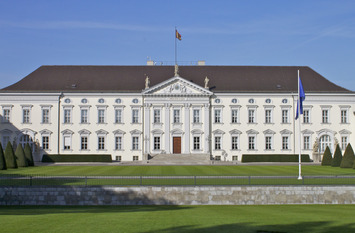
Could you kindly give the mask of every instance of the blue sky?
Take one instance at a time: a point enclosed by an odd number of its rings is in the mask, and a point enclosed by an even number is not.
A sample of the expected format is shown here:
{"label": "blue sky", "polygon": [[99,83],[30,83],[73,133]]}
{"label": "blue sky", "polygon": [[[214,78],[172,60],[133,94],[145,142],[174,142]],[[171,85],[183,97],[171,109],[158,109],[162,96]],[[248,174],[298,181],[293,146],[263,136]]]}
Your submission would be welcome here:
{"label": "blue sky", "polygon": [[94,1],[62,0],[58,1],[50,0],[0,0],[0,89],[18,81],[42,65],[145,65],[148,57],[156,61],[174,61],[174,31],[175,25],[182,36],[182,41],[178,41],[178,61],[206,60],[206,65],[230,65],[309,66],[336,84],[355,91],[355,1],[350,0],[288,1],[260,0],[246,1],[212,1],[206,0],[196,1],[188,0],[170,1],[164,0],[134,1],[106,0]]}

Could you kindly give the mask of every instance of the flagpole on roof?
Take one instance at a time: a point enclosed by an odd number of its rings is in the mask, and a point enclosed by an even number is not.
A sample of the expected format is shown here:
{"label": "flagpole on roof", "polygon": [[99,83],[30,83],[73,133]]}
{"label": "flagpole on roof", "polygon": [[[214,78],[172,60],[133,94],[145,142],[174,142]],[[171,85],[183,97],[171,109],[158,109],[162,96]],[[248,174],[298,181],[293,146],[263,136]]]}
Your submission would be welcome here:
{"label": "flagpole on roof", "polygon": [[300,78],[299,69],[298,71],[298,102],[297,107],[298,107],[297,111],[298,111],[299,133],[299,173],[298,180],[302,180],[301,169],[301,117],[300,119],[301,111],[301,101],[300,84]]}
{"label": "flagpole on roof", "polygon": [[177,65],[177,30],[175,26],[175,31],[174,35],[175,41],[175,65]]}

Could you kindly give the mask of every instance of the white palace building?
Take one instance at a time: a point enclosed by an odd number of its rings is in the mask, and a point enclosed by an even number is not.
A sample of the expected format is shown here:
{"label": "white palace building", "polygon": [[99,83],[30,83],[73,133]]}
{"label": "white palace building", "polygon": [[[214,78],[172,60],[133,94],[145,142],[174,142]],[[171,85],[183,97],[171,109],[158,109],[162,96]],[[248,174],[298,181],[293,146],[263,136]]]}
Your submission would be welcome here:
{"label": "white palace building", "polygon": [[[165,154],[180,154],[195,156],[202,154],[209,155],[215,160],[240,161],[243,154],[299,154],[299,132],[301,132],[301,153],[310,155],[311,159],[319,162],[319,156],[328,145],[333,152],[338,142],[343,151],[348,143],[355,145],[355,93],[333,83],[308,67],[232,66],[206,66],[203,62],[193,66],[157,66],[150,62],[145,66],[42,66],[18,82],[0,90],[0,139],[4,148],[9,141],[15,144],[24,144],[28,142],[32,145],[36,160],[40,161],[43,154],[63,155],[68,154],[110,154],[113,160],[124,161],[144,160],[148,155]],[[295,117],[297,105],[298,70],[305,90],[304,113],[301,117],[301,130]]]}

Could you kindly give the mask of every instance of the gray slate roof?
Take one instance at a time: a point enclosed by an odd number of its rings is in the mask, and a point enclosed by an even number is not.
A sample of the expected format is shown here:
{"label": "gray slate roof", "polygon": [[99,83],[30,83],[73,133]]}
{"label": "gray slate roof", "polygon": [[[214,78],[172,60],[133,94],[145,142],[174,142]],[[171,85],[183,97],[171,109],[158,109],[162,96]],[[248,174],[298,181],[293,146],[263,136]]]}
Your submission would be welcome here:
{"label": "gray slate roof", "polygon": [[[150,79],[150,87],[160,83],[174,76],[174,66],[42,66],[18,82],[1,90],[1,92],[56,92],[60,91],[67,92],[140,92],[144,89],[146,74]],[[210,79],[209,86],[211,91],[218,92],[297,92],[297,70],[300,70],[300,74],[305,92],[330,93],[352,93],[352,92],[329,81],[309,67],[285,66],[179,66],[179,75],[183,78],[193,82],[203,87],[206,75]]]}

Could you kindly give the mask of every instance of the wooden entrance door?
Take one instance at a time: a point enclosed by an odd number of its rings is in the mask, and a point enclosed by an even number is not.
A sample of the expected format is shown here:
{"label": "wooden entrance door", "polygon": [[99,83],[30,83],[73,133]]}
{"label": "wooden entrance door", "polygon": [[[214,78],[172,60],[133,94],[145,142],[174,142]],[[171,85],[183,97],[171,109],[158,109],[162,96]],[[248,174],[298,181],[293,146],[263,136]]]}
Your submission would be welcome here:
{"label": "wooden entrance door", "polygon": [[176,154],[181,154],[181,137],[173,137],[173,153]]}

